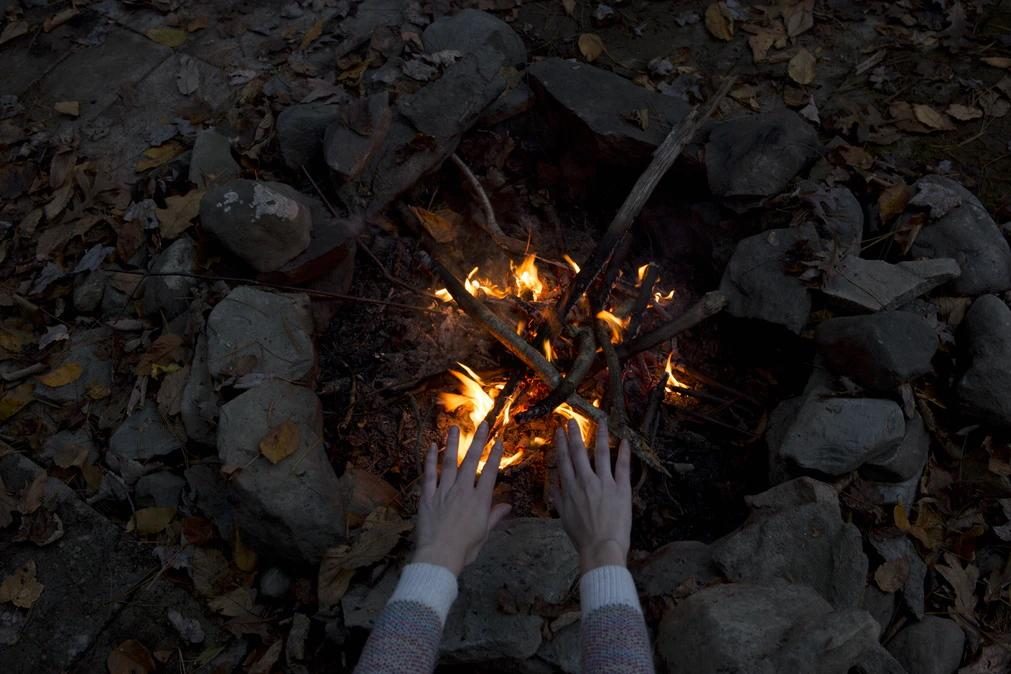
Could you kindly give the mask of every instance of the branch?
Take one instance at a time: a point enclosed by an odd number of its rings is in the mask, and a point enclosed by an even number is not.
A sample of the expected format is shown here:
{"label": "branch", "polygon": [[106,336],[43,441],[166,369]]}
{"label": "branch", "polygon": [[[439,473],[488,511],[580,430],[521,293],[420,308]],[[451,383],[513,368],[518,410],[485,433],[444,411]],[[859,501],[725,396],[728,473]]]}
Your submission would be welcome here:
{"label": "branch", "polygon": [[646,309],[652,296],[652,290],[659,277],[659,269],[657,265],[649,262],[646,273],[638,290],[638,293],[631,309],[629,312],[630,322],[627,330],[627,334],[630,339],[634,338],[638,332]]}
{"label": "branch", "polygon": [[457,154],[453,153],[450,158],[463,174],[480,201],[485,215],[486,224],[485,228],[498,246],[511,253],[523,253],[527,247],[526,242],[506,235],[501,229],[497,221],[493,208],[485,191],[476,177],[467,165]]}
{"label": "branch", "polygon": [[588,328],[581,328],[577,333],[577,354],[565,379],[543,399],[515,417],[517,422],[524,423],[543,417],[551,413],[574,393],[590,371],[596,355],[596,342],[593,331]]}
{"label": "branch", "polygon": [[624,359],[649,349],[697,325],[706,319],[718,313],[724,309],[728,301],[725,295],[718,291],[711,291],[681,315],[653,330],[631,341],[618,346],[617,353],[620,358]]}
{"label": "branch", "polygon": [[622,367],[610,338],[609,329],[606,323],[601,319],[594,318],[594,330],[597,341],[604,355],[609,377],[608,394],[610,400],[611,416],[617,429],[622,429],[626,426],[627,417],[622,380]]}

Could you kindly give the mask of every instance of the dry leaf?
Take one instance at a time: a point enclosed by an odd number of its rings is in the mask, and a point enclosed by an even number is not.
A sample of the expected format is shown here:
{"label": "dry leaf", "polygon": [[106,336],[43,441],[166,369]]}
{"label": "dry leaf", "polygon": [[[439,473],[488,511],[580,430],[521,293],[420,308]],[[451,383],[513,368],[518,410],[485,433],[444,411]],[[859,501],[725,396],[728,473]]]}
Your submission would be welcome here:
{"label": "dry leaf", "polygon": [[29,24],[25,21],[14,21],[7,24],[0,35],[0,45],[2,45],[9,41],[26,34],[29,30]]}
{"label": "dry leaf", "polygon": [[259,449],[262,455],[268,459],[272,464],[276,464],[291,455],[297,450],[300,440],[300,428],[290,420],[286,420],[270,430],[259,443]]}
{"label": "dry leaf", "polygon": [[906,509],[902,503],[897,503],[893,508],[893,520],[897,528],[904,532],[908,532],[911,527]]}
{"label": "dry leaf", "polygon": [[77,9],[72,7],[70,8],[66,8],[55,15],[46,19],[43,23],[43,31],[48,33],[75,17],[81,12]]}
{"label": "dry leaf", "polygon": [[786,27],[788,35],[792,38],[797,36],[812,28],[814,24],[814,8],[815,0],[802,0],[796,4],[787,5],[782,8],[783,17]]}
{"label": "dry leaf", "polygon": [[274,667],[280,657],[284,641],[283,639],[279,639],[271,645],[260,659],[248,670],[248,674],[269,674],[274,671]]}
{"label": "dry leaf", "polygon": [[200,202],[204,192],[200,190],[194,190],[185,195],[167,197],[165,201],[167,206],[163,209],[157,209],[156,213],[160,224],[160,231],[163,238],[170,239],[175,239],[192,225],[192,220],[199,214]]}
{"label": "dry leaf", "polygon": [[575,0],[561,0],[565,13],[569,16],[573,16],[575,7]]}
{"label": "dry leaf", "polygon": [[214,611],[227,617],[236,617],[248,615],[252,612],[255,604],[255,591],[247,587],[239,587],[225,594],[214,597],[208,601],[208,606]]}
{"label": "dry leaf", "polygon": [[248,573],[254,571],[257,565],[257,553],[243,542],[238,528],[234,528],[233,545],[233,560],[237,568],[244,572]]}
{"label": "dry leaf", "polygon": [[175,48],[184,44],[187,38],[187,33],[179,29],[167,27],[157,27],[146,30],[145,34],[148,38],[158,43],[168,47]]}
{"label": "dry leaf", "polygon": [[788,66],[788,73],[791,79],[801,85],[807,85],[812,83],[815,79],[815,71],[816,61],[814,56],[805,48],[801,48],[790,60]]}
{"label": "dry leaf", "polygon": [[184,339],[178,335],[169,333],[163,335],[156,339],[142,356],[135,369],[135,375],[152,375],[156,365],[163,367],[176,360],[177,352]]}
{"label": "dry leaf", "polygon": [[44,472],[39,472],[28,486],[22,491],[19,506],[19,511],[23,514],[31,514],[39,510],[42,506],[46,492],[46,488],[48,481],[48,475]]}
{"label": "dry leaf", "polygon": [[210,17],[206,15],[202,15],[191,20],[186,26],[186,31],[190,33],[196,32],[204,29],[208,27],[210,21]]}
{"label": "dry leaf", "polygon": [[24,382],[14,389],[6,392],[0,400],[0,422],[5,421],[13,416],[33,400],[34,385],[29,381]]}
{"label": "dry leaf", "polygon": [[882,222],[888,223],[904,211],[913,193],[911,188],[903,182],[900,182],[887,188],[879,195],[878,202],[879,211]]}
{"label": "dry leaf", "polygon": [[410,207],[412,211],[435,241],[439,243],[447,243],[456,239],[456,225],[449,218],[445,217],[439,212],[435,212],[419,207]]}
{"label": "dry leaf", "polygon": [[728,41],[732,39],[734,34],[734,22],[731,14],[723,2],[710,3],[705,12],[705,24],[710,34],[719,39],[724,41]]}
{"label": "dry leaf", "polygon": [[107,667],[110,674],[150,674],[155,671],[156,667],[154,660],[150,652],[143,644],[136,640],[130,639],[119,644],[111,651],[107,659]]}
{"label": "dry leaf", "polygon": [[0,604],[9,602],[18,607],[27,609],[31,608],[40,597],[45,587],[37,581],[36,574],[36,562],[28,561],[25,565],[19,568],[12,574],[4,579],[0,586]]}
{"label": "dry leaf", "polygon": [[580,52],[587,62],[594,62],[605,50],[603,41],[599,35],[591,33],[582,33],[578,39],[578,47]]}
{"label": "dry leaf", "polygon": [[753,59],[755,63],[764,62],[767,58],[768,52],[775,43],[778,38],[774,33],[767,31],[763,31],[748,38],[749,45],[752,51]]}
{"label": "dry leaf", "polygon": [[300,50],[305,50],[316,40],[321,36],[323,27],[323,19],[318,19],[305,33],[300,44]]}
{"label": "dry leaf", "polygon": [[960,104],[952,104],[945,110],[946,114],[960,121],[969,121],[982,118],[984,113],[981,109]]}
{"label": "dry leaf", "polygon": [[156,506],[137,510],[127,525],[127,531],[135,531],[139,534],[144,535],[150,535],[159,533],[167,528],[176,514],[176,509],[172,507],[160,507]]}
{"label": "dry leaf", "polygon": [[955,130],[954,126],[946,116],[929,106],[924,104],[912,104],[913,113],[916,120],[933,130]]}
{"label": "dry leaf", "polygon": [[979,575],[978,569],[972,562],[963,568],[957,557],[950,553],[944,553],[945,564],[937,564],[935,568],[953,588],[955,592],[954,610],[963,617],[974,618],[975,609],[977,601],[975,590]]}
{"label": "dry leaf", "polygon": [[59,101],[54,104],[54,109],[61,114],[62,114],[74,117],[78,117],[80,113],[80,106],[79,101]]}
{"label": "dry leaf", "polygon": [[988,65],[998,68],[1005,69],[1011,69],[1011,57],[982,57],[981,60]]}
{"label": "dry leaf", "polygon": [[76,381],[81,377],[83,370],[81,365],[73,361],[69,361],[57,368],[44,375],[38,377],[38,381],[44,385],[53,388],[61,387]]}
{"label": "dry leaf", "polygon": [[182,145],[173,141],[162,145],[149,148],[143,152],[144,158],[139,161],[135,168],[136,172],[140,173],[163,165],[174,159],[183,153],[185,149]]}
{"label": "dry leaf", "polygon": [[882,591],[886,593],[892,593],[902,588],[908,579],[910,566],[908,559],[904,557],[900,557],[886,562],[879,566],[874,575],[875,582]]}

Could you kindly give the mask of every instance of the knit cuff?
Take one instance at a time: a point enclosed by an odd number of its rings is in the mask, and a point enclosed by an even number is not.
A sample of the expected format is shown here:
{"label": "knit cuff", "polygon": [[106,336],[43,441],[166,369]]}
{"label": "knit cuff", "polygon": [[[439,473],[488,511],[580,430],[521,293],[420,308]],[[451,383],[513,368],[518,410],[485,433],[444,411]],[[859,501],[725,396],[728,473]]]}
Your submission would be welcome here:
{"label": "knit cuff", "polygon": [[434,610],[444,626],[450,609],[457,596],[458,591],[456,576],[445,567],[426,563],[413,563],[405,566],[395,590],[388,603],[399,601],[420,603]]}
{"label": "knit cuff", "polygon": [[641,613],[641,608],[633,579],[629,571],[623,566],[612,565],[599,567],[583,575],[580,581],[581,609],[584,616],[602,607],[610,605],[621,605],[628,606]]}

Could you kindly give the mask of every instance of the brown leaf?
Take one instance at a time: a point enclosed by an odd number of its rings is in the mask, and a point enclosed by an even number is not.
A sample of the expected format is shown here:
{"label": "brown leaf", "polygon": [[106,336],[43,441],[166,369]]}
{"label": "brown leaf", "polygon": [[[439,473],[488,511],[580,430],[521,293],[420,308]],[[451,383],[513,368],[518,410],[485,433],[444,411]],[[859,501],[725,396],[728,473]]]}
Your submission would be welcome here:
{"label": "brown leaf", "polygon": [[55,15],[46,19],[43,23],[43,31],[47,33],[65,23],[79,14],[79,10],[72,7],[71,8],[67,8],[59,12]]}
{"label": "brown leaf", "polygon": [[290,420],[284,420],[282,423],[269,430],[259,444],[260,453],[269,460],[272,464],[276,464],[294,453],[298,448],[300,440],[300,428]]}
{"label": "brown leaf", "polygon": [[177,351],[184,341],[181,336],[169,333],[161,336],[155,340],[141,358],[134,370],[136,375],[152,375],[155,366],[164,366],[175,361],[178,355]]}
{"label": "brown leaf", "polygon": [[929,128],[935,130],[954,130],[955,128],[951,122],[944,114],[925,104],[913,104],[912,108],[915,119]]}
{"label": "brown leaf", "polygon": [[213,598],[208,602],[208,606],[214,611],[222,615],[229,617],[236,617],[248,615],[252,612],[255,604],[255,591],[247,587],[239,587],[225,594]]}
{"label": "brown leaf", "polygon": [[9,602],[18,607],[27,609],[31,608],[40,597],[45,587],[37,581],[36,574],[36,563],[30,560],[0,583],[0,604]]}
{"label": "brown leaf", "polygon": [[2,45],[9,41],[21,36],[29,32],[29,24],[25,21],[13,21],[8,23],[0,35],[0,45]]}
{"label": "brown leaf", "polygon": [[79,101],[59,101],[54,104],[54,109],[61,114],[62,114],[77,118],[80,114],[80,105]]}
{"label": "brown leaf", "polygon": [[140,173],[163,165],[171,161],[183,153],[185,149],[182,144],[172,141],[162,145],[149,148],[143,152],[144,158],[139,161],[135,168],[136,172]]}
{"label": "brown leaf", "polygon": [[782,10],[784,22],[787,30],[787,34],[792,38],[797,36],[812,28],[814,24],[814,8],[815,0],[802,0],[795,4],[783,6]]}
{"label": "brown leaf", "polygon": [[950,553],[944,553],[945,564],[937,564],[935,568],[953,588],[955,592],[954,610],[964,617],[973,618],[977,601],[975,590],[979,575],[978,569],[972,562],[963,568],[957,557]]}
{"label": "brown leaf", "polygon": [[163,507],[155,506],[137,510],[127,525],[127,531],[135,531],[139,534],[144,535],[150,535],[159,533],[167,528],[175,516],[177,510],[173,507]]}
{"label": "brown leaf", "polygon": [[189,380],[190,369],[188,365],[165,375],[158,390],[156,399],[160,414],[166,418],[174,416],[179,414],[184,390]]}
{"label": "brown leaf", "polygon": [[605,50],[603,41],[599,35],[591,33],[582,33],[578,39],[578,47],[580,52],[587,62],[594,62]]}
{"label": "brown leaf", "polygon": [[255,551],[244,543],[238,528],[234,528],[233,545],[233,560],[237,568],[244,572],[249,573],[255,570],[257,565],[257,555]]}
{"label": "brown leaf", "polygon": [[561,0],[563,8],[567,16],[573,16],[576,3],[575,0]]}
{"label": "brown leaf", "polygon": [[923,227],[926,223],[926,215],[922,213],[917,213],[906,216],[902,216],[897,224],[894,235],[894,240],[899,247],[902,254],[907,254],[916,240]]}
{"label": "brown leaf", "polygon": [[1011,58],[1007,57],[982,57],[981,61],[993,67],[1004,69],[1011,69]]}
{"label": "brown leaf", "polygon": [[192,220],[199,214],[200,202],[204,192],[200,190],[193,190],[185,195],[165,197],[166,207],[162,209],[157,209],[156,213],[160,224],[160,231],[163,238],[170,239],[176,238],[192,225]]}
{"label": "brown leaf", "polygon": [[749,45],[752,51],[753,59],[756,64],[767,60],[769,50],[775,43],[777,39],[777,35],[768,31],[763,31],[757,34],[751,35],[748,39]]}
{"label": "brown leaf", "polygon": [[274,669],[274,667],[280,657],[282,648],[284,644],[284,640],[278,638],[267,650],[253,666],[248,670],[248,674],[270,674]]}
{"label": "brown leaf", "polygon": [[22,492],[19,505],[19,509],[22,514],[30,514],[35,512],[42,507],[43,500],[45,496],[48,479],[47,473],[43,472],[39,472],[28,486]]}
{"label": "brown leaf", "polygon": [[145,34],[148,38],[158,43],[171,48],[175,48],[180,46],[186,42],[187,34],[184,30],[168,27],[156,27],[147,30]]}
{"label": "brown leaf", "polygon": [[207,28],[210,22],[210,17],[207,15],[202,15],[191,20],[186,26],[186,32],[192,33]]}
{"label": "brown leaf", "polygon": [[46,386],[53,388],[60,387],[75,382],[81,377],[83,370],[81,365],[72,361],[68,361],[59,367],[42,376],[38,377],[38,381]]}
{"label": "brown leaf", "polygon": [[912,189],[902,181],[886,188],[879,196],[878,201],[879,212],[882,222],[888,223],[904,211],[913,194]]}
{"label": "brown leaf", "polygon": [[320,566],[318,580],[318,601],[323,606],[335,606],[346,592],[352,576],[356,569],[371,565],[381,560],[392,551],[399,541],[402,534],[412,528],[412,523],[399,517],[392,508],[380,507],[367,517],[364,525],[351,545],[343,544],[330,549],[325,554]]}
{"label": "brown leaf", "polygon": [[29,381],[24,382],[14,389],[6,392],[0,400],[0,422],[5,421],[13,416],[33,400],[34,384]]}
{"label": "brown leaf", "polygon": [[902,503],[897,503],[893,508],[893,520],[897,528],[904,532],[908,532],[910,530],[911,526],[906,509]]}
{"label": "brown leaf", "polygon": [[892,593],[902,588],[908,578],[910,569],[909,560],[903,556],[886,562],[879,566],[874,575],[875,582],[882,591],[886,593]]}
{"label": "brown leaf", "polygon": [[107,667],[110,674],[150,674],[155,671],[156,667],[154,660],[150,652],[143,644],[135,640],[131,639],[122,642],[111,651],[107,659]]}
{"label": "brown leaf", "polygon": [[[411,207],[411,210],[420,221],[430,235],[437,243],[448,243],[456,239],[456,224],[447,217],[441,212],[430,211],[420,207]],[[449,213],[455,215],[451,210]]]}
{"label": "brown leaf", "polygon": [[788,73],[791,79],[801,85],[808,85],[815,81],[815,71],[816,61],[814,56],[805,48],[801,48],[790,60],[788,64]]}
{"label": "brown leaf", "polygon": [[184,542],[191,545],[202,546],[211,543],[215,538],[215,531],[213,523],[206,518],[197,516],[185,517],[181,522],[181,535]]}
{"label": "brown leaf", "polygon": [[300,44],[300,50],[305,50],[316,40],[321,36],[323,28],[323,20],[318,18],[306,32],[303,37]]}
{"label": "brown leaf", "polygon": [[47,202],[44,208],[45,215],[48,221],[52,223],[63,211],[69,203],[74,193],[74,181],[68,181],[60,189],[55,192],[49,202]]}
{"label": "brown leaf", "polygon": [[709,5],[705,12],[705,24],[707,29],[712,36],[723,41],[729,41],[733,38],[734,32],[734,22],[731,14],[724,2],[714,2]]}
{"label": "brown leaf", "polygon": [[946,114],[960,121],[969,121],[982,118],[984,113],[981,109],[960,104],[952,104],[945,110]]}

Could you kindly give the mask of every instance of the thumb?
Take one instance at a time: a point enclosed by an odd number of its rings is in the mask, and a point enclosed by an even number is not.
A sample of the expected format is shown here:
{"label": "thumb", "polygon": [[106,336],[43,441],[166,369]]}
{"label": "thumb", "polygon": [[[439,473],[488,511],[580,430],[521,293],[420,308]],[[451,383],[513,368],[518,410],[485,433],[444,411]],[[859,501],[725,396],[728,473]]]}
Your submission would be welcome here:
{"label": "thumb", "polygon": [[492,507],[489,517],[488,528],[488,532],[495,528],[512,510],[512,505],[503,503]]}

